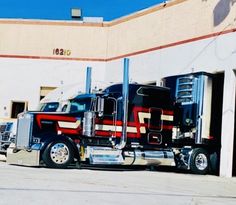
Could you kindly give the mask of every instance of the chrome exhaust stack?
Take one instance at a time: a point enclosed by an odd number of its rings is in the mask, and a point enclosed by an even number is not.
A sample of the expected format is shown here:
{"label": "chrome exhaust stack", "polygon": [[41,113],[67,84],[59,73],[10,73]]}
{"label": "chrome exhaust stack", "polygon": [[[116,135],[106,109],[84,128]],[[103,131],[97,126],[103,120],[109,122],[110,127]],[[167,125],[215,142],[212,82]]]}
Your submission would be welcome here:
{"label": "chrome exhaust stack", "polygon": [[116,144],[114,148],[108,147],[103,147],[87,146],[87,156],[91,164],[100,164],[105,165],[103,164],[122,165],[152,165],[157,166],[162,165],[175,166],[174,153],[170,150],[142,150],[136,149],[132,151],[121,151],[125,148],[127,141],[127,131],[128,111],[128,107],[129,85],[129,59],[125,58],[124,61],[123,82],[122,91],[122,118],[123,122],[122,127],[122,133],[119,144]]}
{"label": "chrome exhaust stack", "polygon": [[117,149],[122,149],[126,146],[127,138],[127,123],[128,109],[128,105],[129,87],[129,59],[125,57],[124,62],[123,80],[122,93],[122,99],[123,103],[122,112],[122,118],[123,122],[122,129],[122,135],[120,141],[121,142],[114,147]]}
{"label": "chrome exhaust stack", "polygon": [[86,94],[90,94],[91,92],[91,78],[92,68],[91,67],[87,67],[86,80],[86,85],[85,92]]}
{"label": "chrome exhaust stack", "polygon": [[[114,148],[108,147],[100,147],[88,146],[87,149],[87,157],[88,157],[91,164],[108,164],[119,165],[124,164],[124,159],[122,155],[122,149],[126,146],[127,138],[127,125],[128,105],[128,101],[129,81],[129,59],[125,58],[124,61],[123,85],[122,88],[122,105],[123,103],[122,110],[122,118],[123,122],[122,129],[122,135],[119,143],[115,145],[115,147]],[[98,109],[100,112],[100,105],[98,102]],[[87,127],[91,127],[91,124],[90,126]]]}

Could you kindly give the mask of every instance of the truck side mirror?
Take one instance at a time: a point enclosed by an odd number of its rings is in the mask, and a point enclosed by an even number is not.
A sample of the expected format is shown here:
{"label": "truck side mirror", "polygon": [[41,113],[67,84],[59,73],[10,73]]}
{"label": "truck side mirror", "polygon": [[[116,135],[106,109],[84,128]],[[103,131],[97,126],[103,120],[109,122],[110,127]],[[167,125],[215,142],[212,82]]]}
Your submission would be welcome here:
{"label": "truck side mirror", "polygon": [[96,110],[94,111],[98,112],[98,116],[101,117],[103,116],[104,112],[104,98],[98,97],[97,96],[96,103]]}

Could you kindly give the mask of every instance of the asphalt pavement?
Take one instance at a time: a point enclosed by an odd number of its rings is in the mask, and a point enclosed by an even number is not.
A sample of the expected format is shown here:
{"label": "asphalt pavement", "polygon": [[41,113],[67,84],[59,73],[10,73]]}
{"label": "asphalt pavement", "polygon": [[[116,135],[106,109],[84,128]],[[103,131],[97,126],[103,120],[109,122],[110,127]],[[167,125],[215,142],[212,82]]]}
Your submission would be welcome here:
{"label": "asphalt pavement", "polygon": [[212,205],[236,205],[236,178],[224,178],[208,175],[203,176],[184,173],[177,173],[169,171],[150,171],[144,168],[134,169],[118,168],[114,169],[87,167],[80,169],[70,168],[72,169],[62,169],[64,170],[33,167],[29,167],[10,165],[6,164],[2,155],[0,158],[0,174],[1,178],[0,185],[0,204],[12,204],[23,205],[34,204],[53,205],[51,204],[64,205],[76,204],[79,205],[87,204],[102,205],[134,205],[171,205],[199,205],[203,204]]}

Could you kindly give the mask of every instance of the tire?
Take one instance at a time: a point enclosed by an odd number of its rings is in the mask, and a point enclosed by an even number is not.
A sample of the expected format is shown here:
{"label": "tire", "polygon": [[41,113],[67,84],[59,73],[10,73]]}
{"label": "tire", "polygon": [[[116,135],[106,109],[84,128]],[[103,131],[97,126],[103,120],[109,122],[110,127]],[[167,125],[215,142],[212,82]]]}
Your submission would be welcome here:
{"label": "tire", "polygon": [[196,148],[194,149],[193,149],[190,160],[190,169],[192,173],[197,174],[201,174],[203,175],[208,173],[209,169],[209,163],[210,165],[209,159],[209,155],[207,151],[205,149],[201,148]]}
{"label": "tire", "polygon": [[74,159],[74,153],[72,145],[67,141],[63,140],[57,140],[52,142],[47,146],[42,155],[42,158],[47,167],[54,168],[62,168],[60,169],[66,168],[71,164]]}
{"label": "tire", "polygon": [[211,174],[218,175],[219,175],[219,154],[216,152],[215,152],[211,154],[209,158],[210,160],[210,165],[209,169]]}

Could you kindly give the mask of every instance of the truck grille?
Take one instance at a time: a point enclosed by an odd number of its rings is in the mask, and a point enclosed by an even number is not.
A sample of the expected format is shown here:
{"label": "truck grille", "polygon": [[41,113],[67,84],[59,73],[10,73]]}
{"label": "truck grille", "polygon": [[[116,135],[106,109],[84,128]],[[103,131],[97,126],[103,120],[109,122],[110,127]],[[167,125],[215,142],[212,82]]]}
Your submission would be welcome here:
{"label": "truck grille", "polygon": [[197,92],[197,78],[193,77],[195,76],[189,75],[191,76],[188,76],[177,78],[176,91],[176,98],[177,102],[183,104],[191,104],[196,102],[196,97],[198,93]]}
{"label": "truck grille", "polygon": [[30,147],[32,136],[32,129],[33,115],[28,113],[21,114],[18,118],[16,138],[16,145],[17,149],[26,149]]}

